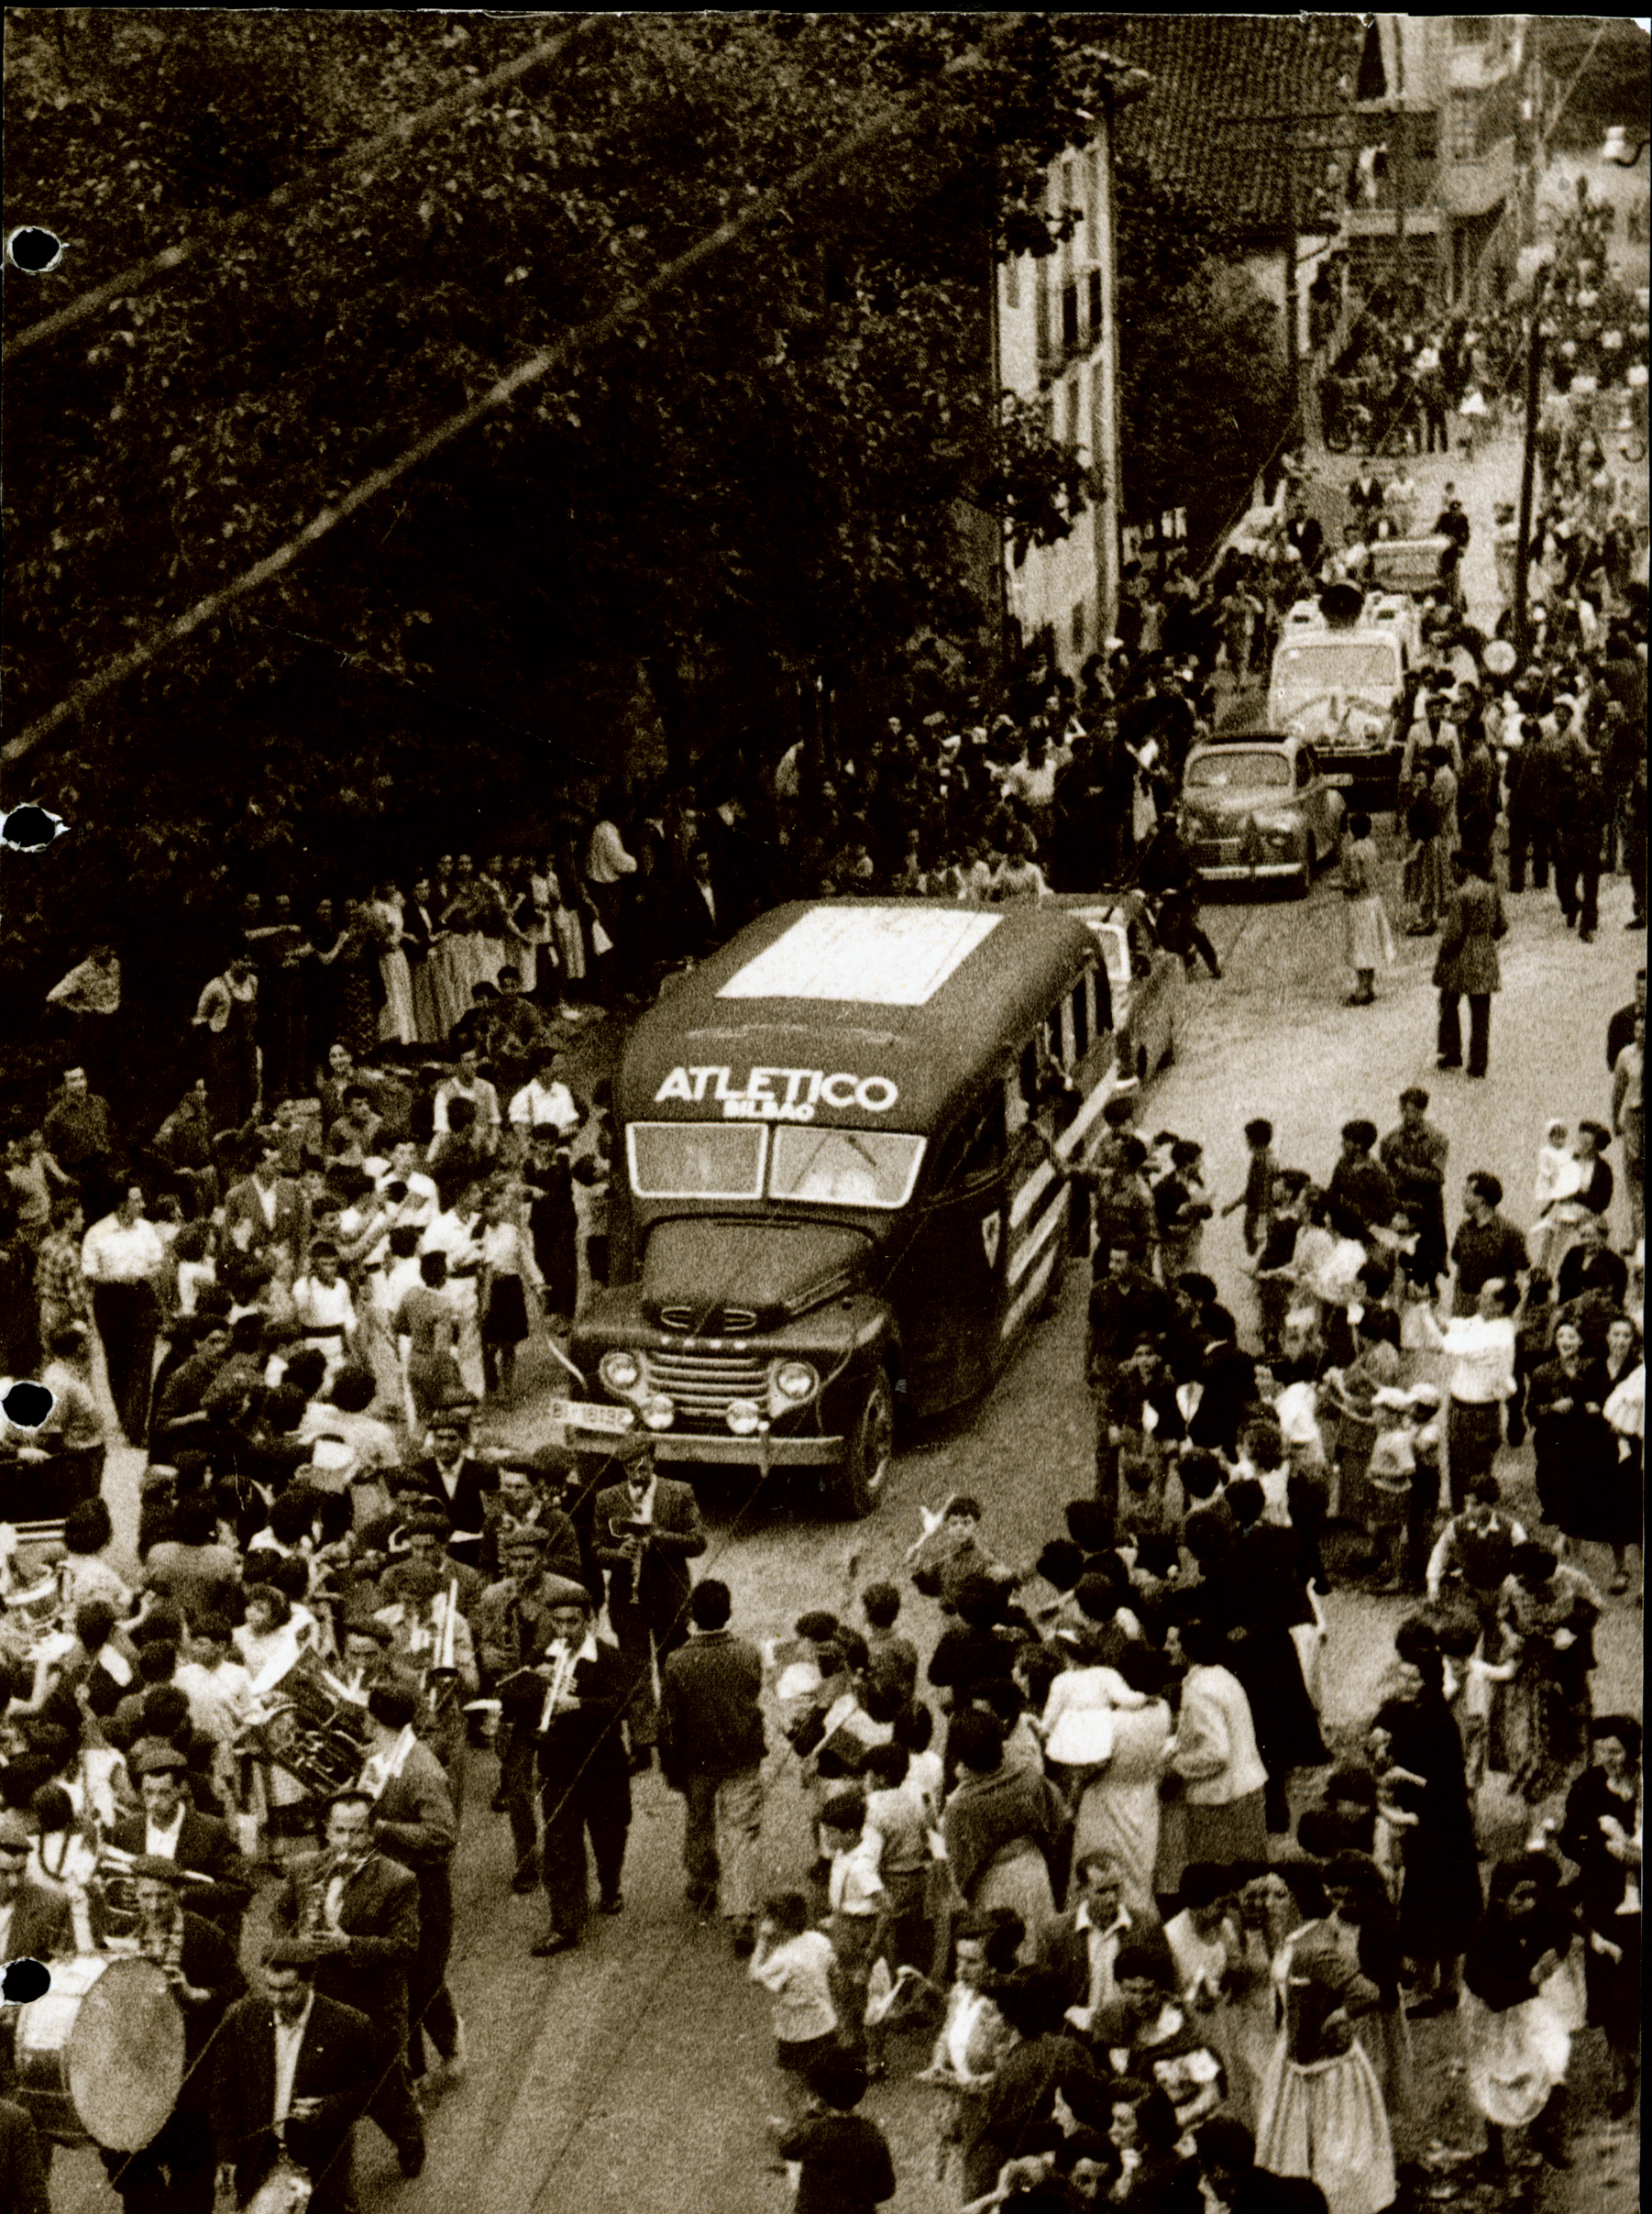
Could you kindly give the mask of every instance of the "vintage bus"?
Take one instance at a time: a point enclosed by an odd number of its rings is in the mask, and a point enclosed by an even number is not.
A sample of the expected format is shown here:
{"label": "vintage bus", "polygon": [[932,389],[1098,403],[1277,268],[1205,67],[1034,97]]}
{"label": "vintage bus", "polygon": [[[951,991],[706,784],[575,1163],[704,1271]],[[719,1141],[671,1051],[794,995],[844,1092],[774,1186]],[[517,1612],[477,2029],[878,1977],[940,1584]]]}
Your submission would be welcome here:
{"label": "vintage bus", "polygon": [[833,1511],[862,1516],[877,1504],[890,1461],[896,1414],[929,1415],[968,1400],[988,1387],[1030,1322],[1053,1302],[1085,1197],[1063,1172],[1094,1151],[1107,1099],[1118,1086],[1107,974],[1094,933],[1076,917],[1030,903],[995,909],[895,899],[793,904],[762,918],[669,989],[633,1028],[613,1089],[619,1142],[610,1210],[612,1283],[576,1326],[571,1349],[588,1394],[564,1410],[571,1444],[591,1447],[590,1431],[644,1425],[662,1463],[818,1466]]}

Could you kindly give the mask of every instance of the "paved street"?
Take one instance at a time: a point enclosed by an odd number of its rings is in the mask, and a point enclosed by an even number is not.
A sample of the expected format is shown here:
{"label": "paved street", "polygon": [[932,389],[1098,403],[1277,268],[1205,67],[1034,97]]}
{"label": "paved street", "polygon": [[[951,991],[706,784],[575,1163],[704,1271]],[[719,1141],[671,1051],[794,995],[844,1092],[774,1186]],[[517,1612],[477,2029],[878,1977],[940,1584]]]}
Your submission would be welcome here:
{"label": "paved street", "polygon": [[[738,2214],[786,2205],[783,2179],[766,2172],[760,2131],[774,2100],[766,2003],[728,1955],[726,1936],[686,1912],[677,1862],[681,1806],[652,1774],[637,1789],[622,1919],[595,1922],[585,1951],[548,1964],[527,1957],[544,1920],[543,1900],[509,1896],[509,1833],[486,1809],[492,1764],[480,1759],[458,1865],[458,1928],[452,1982],[470,2031],[472,2076],[442,2104],[424,2178],[404,2184],[387,2142],[369,2125],[361,2132],[365,2209],[430,2214],[469,2204],[486,2214]],[[1450,1143],[1449,1214],[1458,1216],[1462,1175],[1481,1164],[1503,1177],[1515,1217],[1526,1221],[1536,1146],[1546,1119],[1602,1114],[1609,1096],[1602,1044],[1608,1014],[1626,999],[1645,941],[1624,931],[1630,906],[1624,878],[1603,888],[1600,942],[1585,947],[1566,931],[1551,893],[1515,898],[1485,1084],[1434,1070],[1432,942],[1406,940],[1372,1009],[1347,1008],[1340,897],[1327,877],[1304,904],[1242,894],[1206,909],[1225,975],[1191,984],[1175,1063],[1147,1093],[1140,1120],[1201,1139],[1218,1206],[1242,1188],[1244,1120],[1260,1112],[1274,1121],[1281,1161],[1327,1174],[1344,1119],[1362,1112],[1388,1128],[1404,1085],[1425,1083]],[[861,1581],[898,1571],[925,1505],[961,1487],[984,1497],[991,1543],[1008,1558],[1030,1560],[1090,1479],[1094,1440],[1083,1372],[1085,1284],[1074,1273],[1058,1315],[1038,1330],[986,1403],[964,1418],[906,1440],[888,1498],[875,1519],[852,1530],[813,1518],[805,1501],[711,1491],[712,1549],[699,1568],[732,1584],[736,1627],[762,1637],[784,1633],[804,1608],[843,1603],[854,1554]],[[1331,1600],[1331,1722],[1350,1729],[1375,1707],[1403,1603],[1339,1592]],[[907,2081],[919,2062],[910,2050],[868,2104],[890,2135],[900,2181],[896,2214],[942,2214],[953,2202],[931,2179],[936,2095]],[[1451,474],[1473,520],[1470,599],[1490,598],[1491,507],[1518,460],[1508,442],[1467,470],[1456,457],[1418,463],[1426,504]],[[1639,1707],[1641,1615],[1631,1601],[1613,1601],[1600,1633],[1596,1705]],[[808,1851],[785,1743],[773,1732],[767,1862],[776,1884],[796,1882]],[[64,2214],[101,2214],[115,2204],[92,2155],[59,2155],[53,2199]],[[1569,2207],[1627,2173],[1595,2131],[1571,2179],[1547,2176],[1545,2207]],[[1237,1216],[1209,1226],[1205,1263],[1242,1320],[1250,1315]],[[1433,2127],[1449,2137],[1459,2094],[1448,2030],[1428,2024],[1418,2042],[1440,2096]],[[1488,1834],[1514,1843],[1519,1812],[1487,1788]],[[547,1378],[533,1382],[509,1430],[531,1440]],[[1529,1502],[1529,1454],[1505,1456],[1504,1481]],[[936,1632],[933,1607],[912,1600],[910,1627],[926,1651]],[[124,1455],[125,1512],[132,1515],[137,1457]]]}

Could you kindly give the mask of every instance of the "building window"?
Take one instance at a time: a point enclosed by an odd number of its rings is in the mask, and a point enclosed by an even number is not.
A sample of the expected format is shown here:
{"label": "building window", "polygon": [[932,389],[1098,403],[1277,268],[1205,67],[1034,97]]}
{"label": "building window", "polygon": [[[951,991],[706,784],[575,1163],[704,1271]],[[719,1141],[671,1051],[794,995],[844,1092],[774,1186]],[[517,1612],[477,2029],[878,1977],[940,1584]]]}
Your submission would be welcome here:
{"label": "building window", "polygon": [[1099,153],[1093,146],[1085,156],[1086,243],[1088,255],[1091,259],[1099,259],[1101,248],[1100,215],[1100,182]]}
{"label": "building window", "polygon": [[1103,324],[1102,308],[1102,271],[1099,266],[1090,268],[1086,274],[1088,300],[1088,330],[1093,339],[1101,336]]}
{"label": "building window", "polygon": [[1450,96],[1448,112],[1448,146],[1449,158],[1455,161],[1470,161],[1476,158],[1480,100],[1476,94],[1455,93]]}
{"label": "building window", "polygon": [[1063,283],[1062,293],[1062,332],[1063,347],[1069,351],[1075,349],[1079,342],[1079,295],[1077,282],[1070,281]]}
{"label": "building window", "polygon": [[1021,303],[1020,288],[1020,256],[1012,254],[1005,262],[1003,268],[1003,288],[1005,307],[1010,311],[1019,311]]}
{"label": "building window", "polygon": [[1072,650],[1074,656],[1082,657],[1087,650],[1087,604],[1082,600],[1074,604],[1072,614]]}

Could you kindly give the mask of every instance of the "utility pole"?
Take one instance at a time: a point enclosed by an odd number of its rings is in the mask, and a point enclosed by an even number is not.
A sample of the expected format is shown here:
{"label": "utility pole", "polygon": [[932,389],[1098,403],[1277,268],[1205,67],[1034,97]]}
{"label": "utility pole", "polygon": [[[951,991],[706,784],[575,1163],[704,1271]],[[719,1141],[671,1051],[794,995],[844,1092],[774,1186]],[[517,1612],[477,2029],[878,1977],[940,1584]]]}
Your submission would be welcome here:
{"label": "utility pole", "polygon": [[1540,278],[1534,297],[1526,367],[1525,428],[1513,613],[1514,643],[1524,666],[1529,653],[1528,570],[1535,475],[1537,421],[1544,336],[1543,321],[1547,282],[1547,275]]}
{"label": "utility pole", "polygon": [[1408,318],[1406,264],[1406,223],[1408,171],[1408,116],[1404,107],[1395,107],[1393,117],[1391,164],[1395,201],[1394,309],[1402,322]]}

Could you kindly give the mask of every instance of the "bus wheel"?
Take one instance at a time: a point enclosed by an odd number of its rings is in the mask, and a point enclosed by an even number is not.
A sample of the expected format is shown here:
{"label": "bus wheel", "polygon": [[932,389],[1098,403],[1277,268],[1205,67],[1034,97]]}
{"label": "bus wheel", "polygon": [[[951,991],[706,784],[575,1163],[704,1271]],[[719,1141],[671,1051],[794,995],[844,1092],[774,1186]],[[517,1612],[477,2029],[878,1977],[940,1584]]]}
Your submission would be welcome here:
{"label": "bus wheel", "polygon": [[888,1371],[880,1366],[850,1433],[844,1460],[832,1477],[830,1497],[834,1511],[842,1520],[859,1520],[876,1510],[885,1488],[893,1452],[894,1401]]}

